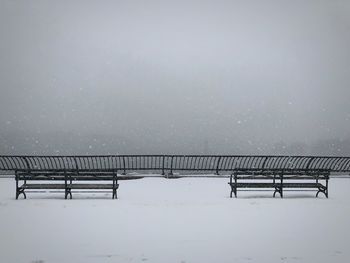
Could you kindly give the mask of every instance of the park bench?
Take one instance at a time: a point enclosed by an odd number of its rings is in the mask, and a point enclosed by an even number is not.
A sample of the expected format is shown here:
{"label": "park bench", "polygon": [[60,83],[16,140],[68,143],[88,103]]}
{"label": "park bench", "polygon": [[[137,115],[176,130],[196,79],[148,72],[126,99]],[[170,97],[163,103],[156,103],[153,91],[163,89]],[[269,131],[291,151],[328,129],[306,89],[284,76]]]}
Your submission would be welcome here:
{"label": "park bench", "polygon": [[318,197],[319,193],[323,193],[328,199],[328,189],[329,171],[319,171],[315,172],[309,171],[285,171],[257,172],[250,173],[237,171],[231,175],[229,184],[231,188],[230,197],[234,196],[237,197],[237,191],[240,189],[265,189],[274,191],[273,198],[278,193],[282,199],[283,197],[283,189],[290,189],[302,191],[303,190],[312,190],[316,191],[316,197]]}
{"label": "park bench", "polygon": [[110,171],[59,171],[45,171],[47,172],[31,170],[31,171],[15,171],[16,187],[16,200],[22,193],[25,199],[26,197],[25,190],[64,190],[66,200],[68,196],[72,199],[72,190],[110,190],[112,194],[112,199],[117,198],[117,189],[119,188],[117,171],[112,170]]}

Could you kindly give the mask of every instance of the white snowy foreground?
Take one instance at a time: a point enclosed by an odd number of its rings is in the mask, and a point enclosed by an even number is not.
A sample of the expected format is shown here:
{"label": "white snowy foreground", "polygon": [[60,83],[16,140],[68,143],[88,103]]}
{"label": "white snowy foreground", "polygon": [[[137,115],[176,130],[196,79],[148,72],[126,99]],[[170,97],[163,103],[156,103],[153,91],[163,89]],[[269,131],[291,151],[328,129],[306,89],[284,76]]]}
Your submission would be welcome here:
{"label": "white snowy foreground", "polygon": [[350,178],[332,178],[330,182],[329,199],[323,197],[315,198],[313,192],[285,192],[285,199],[272,198],[272,192],[238,192],[239,199],[229,199],[228,179],[198,178],[173,179],[151,178],[129,181],[121,181],[117,200],[110,199],[111,194],[73,194],[73,200],[64,200],[62,193],[29,193],[26,200],[15,200],[15,180],[2,178],[0,182],[0,263],[59,262],[85,263],[94,262],[155,262],[164,263],[249,262],[269,263],[278,262],[313,263],[350,262]]}

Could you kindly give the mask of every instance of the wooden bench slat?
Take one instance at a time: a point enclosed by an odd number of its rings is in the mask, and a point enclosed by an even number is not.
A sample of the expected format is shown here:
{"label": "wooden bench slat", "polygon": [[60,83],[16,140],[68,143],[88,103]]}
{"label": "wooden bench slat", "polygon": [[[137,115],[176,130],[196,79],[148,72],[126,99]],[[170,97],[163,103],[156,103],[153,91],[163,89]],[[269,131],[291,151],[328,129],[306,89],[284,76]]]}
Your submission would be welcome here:
{"label": "wooden bench slat", "polygon": [[65,189],[65,184],[24,184],[19,188],[26,189]]}
{"label": "wooden bench slat", "polygon": [[[74,189],[113,189],[113,184],[67,184],[67,188]],[[65,189],[65,184],[24,184],[19,188],[30,189]],[[116,186],[119,186],[117,183]]]}
{"label": "wooden bench slat", "polygon": [[63,181],[65,180],[64,177],[19,177],[18,180],[36,181]]}
{"label": "wooden bench slat", "polygon": [[240,188],[273,188],[281,186],[279,185],[281,184],[267,183],[236,183],[238,184],[233,184],[236,186]]}
{"label": "wooden bench slat", "polygon": [[[68,187],[66,188],[75,189],[113,189],[113,188],[113,184],[70,184],[66,186]],[[119,186],[119,184],[116,184],[114,187],[115,188],[117,189]]]}
{"label": "wooden bench slat", "polygon": [[283,188],[325,188],[325,186],[320,183],[283,183]]}

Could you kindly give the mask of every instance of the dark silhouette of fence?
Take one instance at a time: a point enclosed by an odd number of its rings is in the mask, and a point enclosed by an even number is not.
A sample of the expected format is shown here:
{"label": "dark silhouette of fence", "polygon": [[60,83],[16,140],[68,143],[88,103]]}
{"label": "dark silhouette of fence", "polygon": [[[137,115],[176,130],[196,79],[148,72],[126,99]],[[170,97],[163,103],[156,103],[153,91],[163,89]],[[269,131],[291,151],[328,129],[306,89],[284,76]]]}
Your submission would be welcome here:
{"label": "dark silhouette of fence", "polygon": [[125,174],[129,172],[144,171],[159,173],[163,175],[171,175],[175,172],[195,172],[212,173],[216,174],[237,172],[242,173],[272,173],[284,171],[282,173],[333,172],[340,172],[345,173],[350,172],[350,157],[305,156],[282,156],[226,155],[108,155],[104,156],[0,156],[0,170],[27,171],[46,171],[51,172],[68,171],[72,172],[77,171],[117,171]]}

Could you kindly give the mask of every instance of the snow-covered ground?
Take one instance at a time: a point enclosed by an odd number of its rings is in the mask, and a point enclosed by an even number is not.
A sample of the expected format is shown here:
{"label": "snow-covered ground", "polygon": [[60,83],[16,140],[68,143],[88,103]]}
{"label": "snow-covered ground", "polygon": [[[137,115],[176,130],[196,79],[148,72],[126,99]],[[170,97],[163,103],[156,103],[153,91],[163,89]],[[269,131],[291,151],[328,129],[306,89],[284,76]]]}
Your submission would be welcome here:
{"label": "snow-covered ground", "polygon": [[37,262],[71,262],[78,263],[101,262],[157,262],[161,263],[220,262],[264,262],[268,263],[279,262],[318,262],[350,262],[350,245],[350,179],[336,178],[330,179],[330,198],[314,198],[314,192],[286,192],[284,199],[272,198],[272,192],[239,192],[239,199],[229,199],[228,179],[200,178],[167,179],[153,178],[120,182],[119,200],[112,200],[110,194],[73,194],[73,200],[64,200],[61,193],[28,194],[28,200],[14,200],[15,188],[14,179],[0,179],[0,262],[6,263]]}

